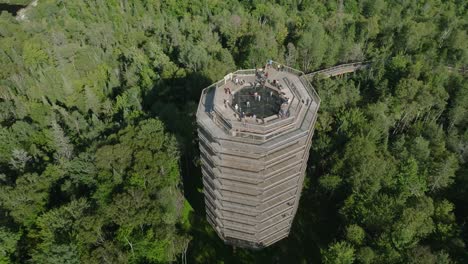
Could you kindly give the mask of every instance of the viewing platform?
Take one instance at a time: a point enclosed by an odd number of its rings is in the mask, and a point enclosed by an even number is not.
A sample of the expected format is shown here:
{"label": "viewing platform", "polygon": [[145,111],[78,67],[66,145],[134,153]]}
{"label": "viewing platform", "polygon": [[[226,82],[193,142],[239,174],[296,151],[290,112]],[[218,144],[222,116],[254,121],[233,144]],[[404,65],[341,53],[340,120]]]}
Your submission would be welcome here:
{"label": "viewing platform", "polygon": [[[203,90],[197,114],[198,119],[210,127],[216,126],[220,129],[233,140],[257,144],[261,144],[279,136],[284,132],[298,127],[300,124],[296,122],[299,118],[303,117],[305,112],[309,110],[316,112],[319,105],[320,99],[311,85],[306,79],[302,72],[283,66],[278,67],[278,63],[272,63],[271,67],[248,70],[241,70],[228,74],[220,81]],[[254,93],[237,96],[248,88]],[[276,112],[272,109],[279,99],[281,103]],[[263,76],[263,84],[258,76]],[[255,96],[254,92],[258,92],[259,97]],[[265,90],[270,92],[260,93]]]}

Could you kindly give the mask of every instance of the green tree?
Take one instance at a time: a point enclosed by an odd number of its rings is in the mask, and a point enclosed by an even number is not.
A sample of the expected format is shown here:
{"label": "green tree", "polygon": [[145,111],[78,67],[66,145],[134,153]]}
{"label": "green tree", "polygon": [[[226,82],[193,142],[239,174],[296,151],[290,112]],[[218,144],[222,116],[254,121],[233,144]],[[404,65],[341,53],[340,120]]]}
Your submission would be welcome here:
{"label": "green tree", "polygon": [[346,228],[346,239],[351,242],[357,245],[360,245],[363,241],[365,237],[365,233],[363,229],[358,225],[351,225]]}
{"label": "green tree", "polygon": [[336,242],[331,245],[328,249],[323,252],[323,257],[322,259],[324,263],[345,264],[349,264],[353,263],[355,259],[354,252],[354,248],[350,245],[345,242]]}
{"label": "green tree", "polygon": [[0,226],[0,263],[13,263],[9,261],[11,261],[12,257],[15,253],[17,248],[17,244],[20,239],[21,235],[21,231],[17,233]]}

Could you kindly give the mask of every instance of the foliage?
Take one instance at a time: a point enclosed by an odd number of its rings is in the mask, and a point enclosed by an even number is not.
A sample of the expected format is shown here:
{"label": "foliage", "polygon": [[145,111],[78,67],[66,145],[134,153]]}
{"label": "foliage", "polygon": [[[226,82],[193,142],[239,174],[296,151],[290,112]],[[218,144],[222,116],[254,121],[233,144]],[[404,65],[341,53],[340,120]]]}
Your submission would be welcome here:
{"label": "foliage", "polygon": [[[181,253],[195,263],[285,263],[438,263],[467,262],[468,182],[468,83],[458,69],[468,64],[467,17],[468,4],[463,1],[386,1],[382,0],[342,1],[148,1],[84,0],[70,1],[42,0],[28,10],[27,20],[19,21],[4,11],[0,17],[0,263],[164,263],[177,261]],[[234,69],[260,67],[269,58],[305,71],[312,71],[340,63],[364,60],[373,61],[370,69],[341,78],[311,80],[322,98],[302,199],[290,237],[260,252],[239,249],[234,252],[222,243],[205,220],[197,149],[195,113],[201,89]],[[6,3],[25,3],[30,1],[2,1]]]}
{"label": "foliage", "polygon": [[323,263],[327,264],[331,263],[342,264],[350,264],[354,262],[354,248],[345,242],[338,242],[331,245],[330,246],[324,253],[323,251]]}

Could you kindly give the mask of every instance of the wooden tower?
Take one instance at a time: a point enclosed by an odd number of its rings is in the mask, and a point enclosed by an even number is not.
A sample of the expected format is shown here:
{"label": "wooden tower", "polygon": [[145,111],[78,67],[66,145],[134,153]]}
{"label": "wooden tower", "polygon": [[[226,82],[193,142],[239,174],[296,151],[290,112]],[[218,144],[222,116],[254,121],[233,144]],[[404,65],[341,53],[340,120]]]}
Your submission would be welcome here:
{"label": "wooden tower", "polygon": [[273,63],[264,69],[241,70],[228,74],[220,81],[203,90],[197,112],[197,119],[207,219],[224,242],[235,246],[251,248],[264,248],[288,236],[298,206],[316,119],[321,100],[302,72]]}

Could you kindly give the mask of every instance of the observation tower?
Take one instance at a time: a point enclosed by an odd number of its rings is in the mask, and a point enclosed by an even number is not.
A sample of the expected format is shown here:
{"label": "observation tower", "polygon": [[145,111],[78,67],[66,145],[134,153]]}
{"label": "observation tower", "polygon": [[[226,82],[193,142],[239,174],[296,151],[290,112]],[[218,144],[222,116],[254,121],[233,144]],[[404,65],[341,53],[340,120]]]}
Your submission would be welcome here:
{"label": "observation tower", "polygon": [[288,236],[298,206],[306,169],[320,99],[310,83],[306,80],[303,72],[270,61],[263,69],[238,70],[225,76],[222,80],[204,89],[201,96],[197,112],[197,119],[206,212],[208,221],[223,241],[234,246],[250,248],[261,248],[266,247]]}

